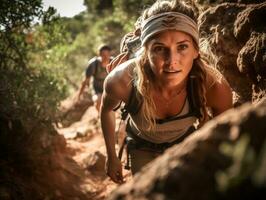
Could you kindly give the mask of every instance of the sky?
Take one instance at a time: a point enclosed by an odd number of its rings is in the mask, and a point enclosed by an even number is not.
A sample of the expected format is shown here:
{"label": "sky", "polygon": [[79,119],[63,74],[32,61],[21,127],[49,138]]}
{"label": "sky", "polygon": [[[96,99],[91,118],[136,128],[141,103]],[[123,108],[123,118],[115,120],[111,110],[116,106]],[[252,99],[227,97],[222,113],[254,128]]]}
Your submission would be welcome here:
{"label": "sky", "polygon": [[83,4],[83,0],[43,0],[43,4],[45,9],[46,9],[50,6],[53,6],[57,11],[60,15],[62,17],[72,17],[77,14],[86,9],[86,8]]}

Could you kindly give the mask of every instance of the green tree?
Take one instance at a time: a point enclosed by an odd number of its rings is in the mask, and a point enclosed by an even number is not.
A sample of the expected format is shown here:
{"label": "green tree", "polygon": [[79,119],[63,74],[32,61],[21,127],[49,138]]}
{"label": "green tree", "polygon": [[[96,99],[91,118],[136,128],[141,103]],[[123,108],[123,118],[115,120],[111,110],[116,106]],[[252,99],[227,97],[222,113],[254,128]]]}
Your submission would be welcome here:
{"label": "green tree", "polygon": [[119,7],[126,15],[130,17],[131,16],[135,16],[139,17],[142,11],[147,7],[153,4],[156,0],[115,0],[114,5],[115,3],[115,7]]}
{"label": "green tree", "polygon": [[113,1],[111,0],[84,0],[84,4],[87,8],[87,11],[90,13],[102,14],[104,11],[108,10],[112,10],[113,8]]}
{"label": "green tree", "polygon": [[[60,76],[59,62],[56,62],[59,58],[50,59],[48,55],[56,51],[65,43],[65,37],[57,17],[53,8],[49,8],[47,11],[43,11],[41,0],[10,0],[8,1],[1,1],[0,6],[0,50],[1,54],[0,67],[0,117],[4,118],[25,120],[24,119],[46,120],[54,119],[55,113],[59,100],[63,98],[65,91],[64,78]],[[35,24],[38,21],[43,23],[41,25]],[[57,57],[63,57],[61,54]]]}

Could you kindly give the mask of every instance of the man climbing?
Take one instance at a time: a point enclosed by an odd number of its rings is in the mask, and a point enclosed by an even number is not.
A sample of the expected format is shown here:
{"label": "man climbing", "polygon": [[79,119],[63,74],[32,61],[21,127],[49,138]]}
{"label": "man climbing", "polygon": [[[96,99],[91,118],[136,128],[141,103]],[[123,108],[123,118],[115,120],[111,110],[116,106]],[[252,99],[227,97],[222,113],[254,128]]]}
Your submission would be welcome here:
{"label": "man climbing", "polygon": [[82,83],[78,94],[78,103],[84,91],[86,86],[89,86],[91,77],[93,77],[93,87],[95,94],[93,97],[93,100],[97,110],[98,112],[100,107],[101,101],[101,97],[103,90],[103,84],[104,80],[107,75],[106,66],[110,63],[111,59],[111,48],[107,45],[101,45],[98,50],[99,56],[93,58],[89,60],[88,65],[86,69],[85,79]]}

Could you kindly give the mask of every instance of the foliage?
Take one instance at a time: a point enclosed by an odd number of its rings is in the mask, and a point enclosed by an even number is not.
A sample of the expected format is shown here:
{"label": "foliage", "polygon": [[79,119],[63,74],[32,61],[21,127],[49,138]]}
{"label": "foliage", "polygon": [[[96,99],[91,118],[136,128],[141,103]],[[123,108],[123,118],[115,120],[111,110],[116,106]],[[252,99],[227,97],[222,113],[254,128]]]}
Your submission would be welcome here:
{"label": "foliage", "polygon": [[84,4],[87,8],[87,10],[89,13],[93,13],[97,15],[97,14],[99,15],[103,13],[104,11],[108,10],[112,10],[113,6],[113,1],[111,0],[84,0]]}
{"label": "foliage", "polygon": [[238,193],[244,188],[248,188],[247,194],[254,194],[259,193],[263,188],[265,191],[266,185],[266,173],[265,169],[266,165],[266,140],[260,152],[256,153],[250,144],[249,138],[247,134],[242,136],[236,144],[231,144],[225,143],[221,145],[221,151],[226,155],[232,159],[232,164],[229,168],[224,171],[218,172],[216,176],[218,191],[227,199],[231,199],[228,197],[234,197]]}
{"label": "foliage", "polygon": [[73,39],[74,41],[78,34],[82,33],[87,32],[91,24],[92,18],[91,14],[89,18],[86,12],[85,14],[85,11],[77,15],[72,18],[62,17],[61,20],[62,24],[64,24],[65,31],[69,33],[71,37],[72,41]]}
{"label": "foliage", "polygon": [[[85,0],[83,4],[87,6],[87,12],[83,12],[72,18],[58,18],[55,14],[55,10],[51,8],[46,12],[42,10],[42,5],[41,0],[16,0],[14,1],[5,1],[0,5],[1,17],[1,37],[0,41],[1,55],[0,67],[2,74],[1,85],[6,85],[1,88],[2,103],[0,107],[1,111],[4,115],[21,116],[34,116],[43,119],[47,119],[53,116],[59,101],[63,98],[66,91],[65,85],[67,82],[71,89],[77,89],[84,75],[84,70],[89,59],[97,54],[98,45],[105,43],[110,45],[113,49],[113,55],[118,54],[120,41],[124,34],[134,30],[134,23],[144,8],[148,5],[152,4],[155,0],[134,1],[114,0],[91,1]],[[32,25],[39,20],[43,22],[39,25]]]}
{"label": "foliage", "polygon": [[147,7],[153,4],[156,0],[116,0],[115,2],[115,6],[121,9],[126,15],[130,17],[131,16],[140,16],[142,11]]}
{"label": "foliage", "polygon": [[25,35],[24,31],[29,28],[31,23],[33,20],[33,16],[40,17],[42,13],[41,8],[41,1],[29,1],[22,2],[24,1],[15,0],[17,1],[5,1],[1,2],[0,11],[0,19],[1,41],[0,45],[1,51],[1,64],[1,69],[11,65],[18,65],[25,68],[26,56],[25,57],[26,47]]}
{"label": "foliage", "polygon": [[[73,18],[67,18],[63,19],[63,22],[66,27],[66,29],[72,37],[73,41],[71,50],[66,57],[65,62],[67,66],[66,76],[70,84],[76,89],[80,85],[76,85],[72,83],[80,83],[83,78],[87,61],[98,53],[97,50],[99,45],[104,44],[102,43],[109,44],[113,50],[113,55],[117,55],[119,51],[120,42],[123,36],[127,33],[134,30],[134,24],[139,16],[145,5],[150,4],[155,0],[135,1],[126,1],[118,0],[108,1],[110,6],[105,7],[103,1],[91,1],[85,0],[84,3],[87,7],[87,12],[80,13]],[[98,5],[99,9],[96,8]]]}
{"label": "foliage", "polygon": [[[63,34],[63,29],[58,18],[55,14],[55,10],[51,7],[46,11],[42,11],[42,4],[40,0],[28,0],[24,1],[16,0],[14,1],[5,1],[1,3],[0,10],[0,25],[1,29],[0,36],[0,50],[1,54],[0,67],[1,78],[0,79],[0,97],[1,101],[0,106],[0,113],[1,117],[12,119],[18,119],[53,120],[58,103],[64,96],[66,89],[63,77],[60,75],[63,70],[62,65],[62,60],[67,50],[64,46],[67,36]],[[42,25],[33,25],[37,20],[42,20]]]}
{"label": "foliage", "polygon": [[119,51],[119,45],[120,41],[124,34],[130,30],[132,31],[133,25],[135,21],[135,17],[129,20],[121,11],[118,10],[114,13],[107,11],[102,14],[87,13],[85,12],[79,14],[72,18],[63,18],[62,21],[65,27],[65,29],[71,37],[71,39],[69,47],[68,52],[64,60],[66,70],[65,73],[65,77],[71,87],[71,92],[79,87],[79,85],[84,76],[84,71],[87,65],[88,60],[98,54],[97,50],[99,45],[104,43],[110,45],[113,50],[113,55],[116,55]]}

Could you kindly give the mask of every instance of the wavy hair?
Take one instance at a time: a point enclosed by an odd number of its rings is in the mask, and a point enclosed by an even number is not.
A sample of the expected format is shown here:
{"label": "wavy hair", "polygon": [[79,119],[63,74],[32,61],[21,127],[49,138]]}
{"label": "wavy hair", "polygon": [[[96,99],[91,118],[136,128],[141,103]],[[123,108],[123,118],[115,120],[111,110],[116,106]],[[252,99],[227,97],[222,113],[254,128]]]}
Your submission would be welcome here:
{"label": "wavy hair", "polygon": [[[195,82],[194,87],[195,95],[194,99],[196,99],[197,103],[200,107],[201,116],[199,119],[200,122],[205,122],[208,118],[208,112],[206,104],[206,83],[207,75],[206,66],[209,65],[211,66],[216,65],[216,59],[207,46],[208,46],[207,40],[200,39],[200,43],[199,47],[194,43],[195,47],[199,50],[199,56],[194,60],[192,68],[189,74],[190,78],[194,78]],[[141,94],[143,101],[142,113],[144,114],[144,118],[148,121],[149,125],[149,130],[154,129],[155,125],[155,113],[156,109],[155,104],[152,97],[151,98],[150,92],[152,89],[155,78],[150,66],[147,54],[147,48],[144,46],[143,50],[136,61],[135,75],[135,84],[138,91]],[[153,15],[165,12],[179,12],[184,14],[188,16],[197,22],[198,15],[199,11],[195,4],[191,1],[185,0],[165,1],[157,0],[152,6],[144,11],[142,15],[142,21]]]}

